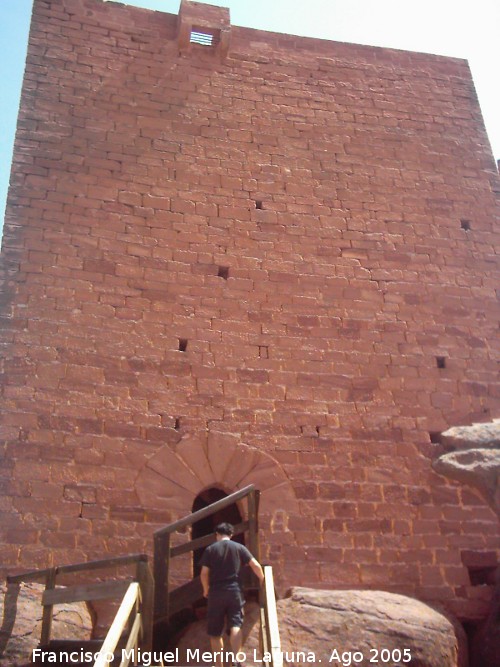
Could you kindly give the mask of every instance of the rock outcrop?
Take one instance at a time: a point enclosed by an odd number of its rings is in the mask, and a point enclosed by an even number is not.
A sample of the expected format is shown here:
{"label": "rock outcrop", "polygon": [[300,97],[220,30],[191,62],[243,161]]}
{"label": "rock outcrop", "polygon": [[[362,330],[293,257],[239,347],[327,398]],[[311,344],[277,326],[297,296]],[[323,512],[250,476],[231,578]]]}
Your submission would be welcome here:
{"label": "rock outcrop", "polygon": [[452,427],[441,434],[440,442],[446,450],[451,451],[475,448],[500,449],[500,419],[496,419],[491,422],[485,423],[477,423],[470,426],[464,426]]}
{"label": "rock outcrop", "polygon": [[[436,471],[444,476],[476,488],[500,518],[500,418],[489,423],[451,428],[440,435],[441,451],[432,464]],[[472,667],[500,667],[500,568],[497,568],[496,584],[489,616],[475,636],[471,651],[472,659]]]}
{"label": "rock outcrop", "polygon": [[440,441],[444,450],[433,462],[433,466],[436,472],[455,480],[475,487],[481,494],[496,513],[500,516],[500,419],[484,424],[475,424],[471,426],[453,427],[441,434]]}
{"label": "rock outcrop", "polygon": [[[33,649],[37,647],[40,640],[42,613],[42,607],[41,603],[44,586],[34,583],[0,585],[0,616],[1,620],[0,635],[0,665],[4,667],[28,664],[31,659]],[[58,639],[89,639],[92,631],[92,619],[85,603],[59,604],[54,609],[52,628],[52,636]]]}
{"label": "rock outcrop", "polygon": [[[291,666],[319,665],[338,666],[350,663],[364,667],[381,664],[421,667],[467,667],[467,650],[465,634],[460,626],[455,627],[449,619],[423,603],[407,597],[379,591],[333,591],[293,588],[289,596],[277,603],[284,664]],[[260,655],[256,607],[252,606],[244,627],[246,666],[263,666],[252,658]],[[198,622],[189,629],[179,644],[182,650],[198,648],[209,651],[204,622]]]}

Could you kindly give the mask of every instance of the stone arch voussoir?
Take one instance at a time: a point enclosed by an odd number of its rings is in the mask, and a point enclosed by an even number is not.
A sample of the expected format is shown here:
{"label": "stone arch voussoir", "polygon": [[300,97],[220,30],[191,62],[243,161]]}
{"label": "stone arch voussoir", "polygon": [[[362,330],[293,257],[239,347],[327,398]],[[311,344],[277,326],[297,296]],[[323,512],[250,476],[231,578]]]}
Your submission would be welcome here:
{"label": "stone arch voussoir", "polygon": [[185,436],[174,449],[167,443],[157,451],[140,470],[135,483],[135,490],[144,508],[168,512],[181,517],[190,513],[194,498],[202,491],[211,487],[221,488],[228,494],[252,484],[262,492],[259,513],[269,526],[279,526],[279,530],[286,530],[288,516],[298,511],[298,503],[289,479],[280,464],[268,453],[241,442],[236,435],[215,432],[207,434]]}

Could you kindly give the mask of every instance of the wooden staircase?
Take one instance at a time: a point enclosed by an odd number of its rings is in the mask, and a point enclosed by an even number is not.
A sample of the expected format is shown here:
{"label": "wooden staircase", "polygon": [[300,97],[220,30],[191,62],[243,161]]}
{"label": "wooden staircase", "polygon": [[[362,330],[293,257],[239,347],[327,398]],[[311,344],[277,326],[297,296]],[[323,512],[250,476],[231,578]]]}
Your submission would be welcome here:
{"label": "wooden staircase", "polygon": [[[235,534],[248,533],[248,546],[255,558],[260,559],[258,536],[258,516],[259,492],[250,485],[156,532],[154,536],[154,577],[145,554],[132,555],[31,571],[8,577],[8,583],[39,581],[46,583],[42,599],[43,611],[41,637],[34,664],[89,665],[96,667],[128,667],[129,663],[137,664],[137,656],[153,652],[154,626],[164,629],[175,615],[203,600],[201,583],[198,577],[173,590],[169,584],[171,559],[212,543],[215,535],[207,535],[178,546],[172,546],[171,539],[172,535],[242,499],[247,498],[247,520],[235,527]],[[52,620],[54,607],[60,603],[95,602],[99,600],[113,600],[121,602],[105,639],[75,640],[58,640],[52,637]],[[260,639],[263,662],[267,667],[282,667],[282,663],[272,568],[264,565],[265,583],[261,588],[252,572],[247,572],[243,582],[244,591],[254,593],[260,601]],[[133,569],[132,575],[117,576],[116,570]],[[103,581],[102,570],[113,571],[112,576]],[[51,653],[52,660],[43,659],[42,653]],[[76,578],[76,582],[68,586],[68,578]],[[98,581],[88,582],[91,577],[95,579],[99,572]],[[58,655],[62,658],[57,663],[54,657]]]}

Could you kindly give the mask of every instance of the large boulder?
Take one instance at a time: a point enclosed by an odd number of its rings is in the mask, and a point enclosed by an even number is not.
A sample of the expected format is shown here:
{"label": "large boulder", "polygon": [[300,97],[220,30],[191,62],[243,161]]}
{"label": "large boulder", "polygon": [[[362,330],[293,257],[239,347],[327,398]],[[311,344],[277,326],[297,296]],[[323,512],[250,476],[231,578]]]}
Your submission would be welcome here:
{"label": "large boulder", "polygon": [[471,449],[446,453],[437,458],[433,463],[434,469],[440,474],[456,481],[475,487],[496,513],[500,515],[500,449]]}
{"label": "large boulder", "polygon": [[[433,467],[439,474],[477,489],[500,518],[500,418],[491,422],[475,424],[468,426],[453,427],[440,434],[439,440],[441,447],[432,463]],[[475,633],[472,643],[472,667],[500,667],[500,568],[497,568],[496,584],[488,617]]]}
{"label": "large boulder", "polygon": [[440,442],[446,451],[454,451],[464,449],[479,448],[500,449],[500,419],[496,419],[491,422],[479,423],[473,424],[469,426],[460,426],[452,427],[440,434]]}
{"label": "large boulder", "polygon": [[[440,613],[419,601],[404,596],[378,591],[333,591],[293,588],[288,597],[277,603],[284,664],[296,667],[310,665],[342,666],[351,665],[371,667],[375,664],[382,665],[420,667],[467,667],[467,646],[464,631]],[[251,607],[244,627],[246,666],[262,667],[262,663],[255,659],[260,657],[259,644],[258,615],[255,607]],[[209,651],[204,622],[199,622],[191,626],[179,643],[182,656],[189,647]]]}
{"label": "large boulder", "polygon": [[432,463],[433,467],[438,473],[455,480],[474,487],[478,490],[493,510],[500,516],[500,419],[493,422],[468,426],[453,427],[440,434],[439,440],[444,451],[440,451]]}
{"label": "large boulder", "polygon": [[[0,616],[1,620],[0,635],[0,667],[7,667],[17,665],[25,665],[30,662],[33,649],[38,646],[41,634],[42,613],[43,609],[41,603],[44,586],[36,583],[24,583],[19,584],[0,585]],[[92,631],[92,619],[85,603],[74,603],[70,604],[61,604],[54,607],[52,627],[52,637],[59,639],[89,639]]]}

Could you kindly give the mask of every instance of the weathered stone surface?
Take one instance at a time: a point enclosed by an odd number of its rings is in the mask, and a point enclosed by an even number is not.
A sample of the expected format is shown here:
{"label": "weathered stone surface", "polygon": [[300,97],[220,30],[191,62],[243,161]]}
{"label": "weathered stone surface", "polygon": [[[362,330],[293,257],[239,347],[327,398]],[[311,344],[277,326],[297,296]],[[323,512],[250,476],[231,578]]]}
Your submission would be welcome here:
{"label": "weathered stone surface", "polygon": [[500,418],[488,423],[477,423],[470,426],[460,426],[451,428],[441,434],[440,441],[446,450],[451,451],[462,449],[481,448],[500,449]]}
{"label": "weathered stone surface", "polygon": [[[41,632],[42,610],[41,602],[44,586],[34,583],[24,583],[20,585],[0,585],[0,616],[2,620],[0,631],[0,665],[4,667],[29,663],[32,654],[32,650],[38,646]],[[52,628],[52,637],[59,639],[89,639],[92,631],[92,620],[89,611],[84,603],[59,604],[54,609]]]}
{"label": "weathered stone surface", "polygon": [[500,419],[487,423],[480,423],[469,426],[452,427],[441,434],[440,441],[446,452],[441,454],[434,460],[433,465],[436,472],[455,480],[475,487],[481,494],[496,513],[500,516]]}
{"label": "weathered stone surface", "polygon": [[434,469],[439,473],[454,480],[473,486],[478,490],[496,512],[500,515],[500,493],[499,489],[500,471],[500,450],[476,449],[471,449],[447,453],[439,457],[433,464]]}
{"label": "weathered stone surface", "polygon": [[[373,665],[376,657],[379,664],[401,665],[409,664],[413,667],[467,667],[466,637],[460,626],[455,627],[449,619],[423,603],[404,596],[378,591],[333,591],[293,588],[288,598],[278,601],[278,612],[284,664],[297,666],[314,664],[342,665],[342,654],[358,652],[356,665],[364,666]],[[263,665],[252,658],[260,656],[257,608],[255,604],[249,608],[244,627],[246,663],[248,667]],[[179,643],[181,651],[198,647],[203,650],[209,650],[204,621],[192,625]],[[411,658],[411,662],[404,662],[404,649]],[[335,649],[339,657],[338,662],[334,653]]]}
{"label": "weathered stone surface", "polygon": [[[442,454],[433,461],[433,468],[439,473],[451,479],[470,485],[477,489],[500,518],[500,419],[490,423],[478,424],[451,428],[441,434],[440,440],[447,453]],[[497,569],[496,585],[488,617],[478,630],[472,642],[472,667],[498,667],[500,652],[500,570]]]}

